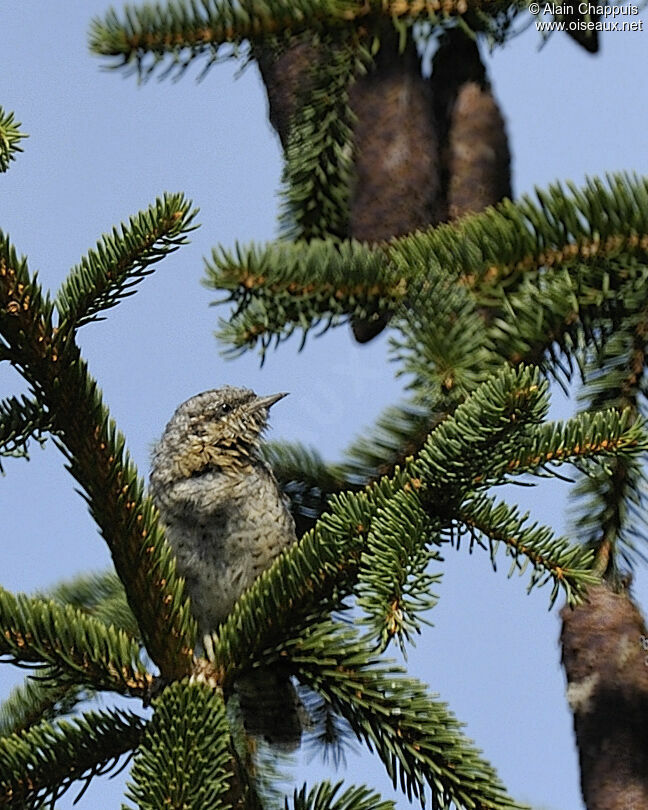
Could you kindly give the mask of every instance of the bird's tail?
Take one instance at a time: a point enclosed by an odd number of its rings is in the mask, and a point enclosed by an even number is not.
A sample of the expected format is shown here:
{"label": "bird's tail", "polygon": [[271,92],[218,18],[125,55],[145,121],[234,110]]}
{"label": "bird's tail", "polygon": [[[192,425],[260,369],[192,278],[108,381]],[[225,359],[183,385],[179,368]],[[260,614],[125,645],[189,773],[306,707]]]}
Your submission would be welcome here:
{"label": "bird's tail", "polygon": [[287,752],[294,751],[299,747],[306,716],[305,710],[289,677],[283,673],[274,669],[260,669],[248,672],[237,678],[235,690],[239,698],[239,704],[245,728],[249,734],[265,739],[268,743]]}

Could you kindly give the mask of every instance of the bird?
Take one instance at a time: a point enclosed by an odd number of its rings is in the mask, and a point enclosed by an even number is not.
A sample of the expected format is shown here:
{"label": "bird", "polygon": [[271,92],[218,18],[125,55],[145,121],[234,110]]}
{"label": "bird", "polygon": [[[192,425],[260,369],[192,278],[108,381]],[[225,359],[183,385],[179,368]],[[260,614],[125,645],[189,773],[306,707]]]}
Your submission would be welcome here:
{"label": "bird", "polygon": [[[179,405],[153,449],[148,490],[159,511],[169,543],[176,556],[178,573],[184,578],[200,640],[225,621],[239,597],[282,551],[297,541],[295,523],[274,474],[261,455],[261,436],[267,427],[269,409],[288,394],[282,393],[259,397],[250,389],[225,386],[198,394]],[[303,725],[301,704],[289,677],[278,669],[262,669],[245,672],[235,686],[246,731],[286,751],[298,748]]]}

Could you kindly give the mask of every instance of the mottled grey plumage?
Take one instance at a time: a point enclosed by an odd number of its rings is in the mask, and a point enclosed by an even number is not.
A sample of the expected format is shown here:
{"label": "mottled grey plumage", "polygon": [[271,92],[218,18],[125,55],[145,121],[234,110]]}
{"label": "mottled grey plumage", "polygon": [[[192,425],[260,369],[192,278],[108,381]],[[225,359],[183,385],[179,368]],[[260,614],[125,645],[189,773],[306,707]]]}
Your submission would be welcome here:
{"label": "mottled grey plumage", "polygon": [[[259,397],[249,390],[227,386],[199,394],[179,406],[154,449],[149,489],[165,523],[167,538],[176,553],[179,572],[185,579],[200,637],[215,630],[227,617],[237,599],[270,564],[281,551],[296,540],[295,526],[272,471],[259,455],[260,437],[266,426],[269,408],[286,394]],[[240,682],[239,697],[248,730],[284,747],[297,747],[301,733],[298,701],[290,680],[273,672],[254,671]]]}

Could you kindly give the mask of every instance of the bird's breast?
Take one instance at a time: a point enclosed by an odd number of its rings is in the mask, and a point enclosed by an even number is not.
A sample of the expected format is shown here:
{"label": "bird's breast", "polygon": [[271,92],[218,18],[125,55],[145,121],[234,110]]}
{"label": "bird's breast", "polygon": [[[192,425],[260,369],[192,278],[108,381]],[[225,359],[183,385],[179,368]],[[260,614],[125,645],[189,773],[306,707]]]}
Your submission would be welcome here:
{"label": "bird's breast", "polygon": [[166,517],[167,537],[176,554],[179,572],[185,579],[193,610],[203,634],[212,630],[227,617],[237,599],[270,564],[281,551],[295,540],[294,523],[273,477],[262,474],[243,476],[224,485],[219,476],[201,481],[200,492],[192,491],[192,499]]}

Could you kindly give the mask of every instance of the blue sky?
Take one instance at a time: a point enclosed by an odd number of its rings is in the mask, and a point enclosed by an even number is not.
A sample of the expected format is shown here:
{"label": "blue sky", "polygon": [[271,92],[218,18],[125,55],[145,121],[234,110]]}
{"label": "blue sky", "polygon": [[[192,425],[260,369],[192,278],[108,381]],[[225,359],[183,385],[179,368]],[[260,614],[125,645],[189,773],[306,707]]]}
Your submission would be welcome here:
{"label": "blue sky", "polygon": [[[272,411],[272,436],[311,443],[331,460],[387,405],[401,398],[402,390],[387,359],[387,335],[362,348],[353,342],[345,326],[309,343],[300,355],[295,340],[270,354],[262,370],[254,353],[232,361],[223,359],[211,334],[225,310],[209,307],[214,295],[200,285],[204,261],[214,245],[272,239],[276,232],[277,196],[281,168],[278,142],[266,119],[266,97],[254,66],[235,79],[237,64],[218,65],[199,85],[192,70],[178,83],[152,81],[143,86],[107,70],[86,49],[88,21],[108,8],[101,0],[44,4],[4,0],[0,5],[0,105],[15,112],[30,137],[9,173],[0,177],[0,225],[48,288],[56,289],[69,269],[109,228],[147,206],[164,191],[184,191],[201,209],[191,243],[164,261],[133,297],[79,333],[83,351],[142,474],[147,474],[150,448],[178,403],[194,393],[226,383],[249,386],[260,392],[290,391],[290,396]],[[467,725],[467,731],[494,764],[514,796],[554,810],[580,810],[578,771],[559,660],[557,610],[547,612],[548,590],[525,595],[525,579],[506,580],[506,563],[494,574],[484,553],[448,550],[433,623],[409,658],[410,672],[428,683]],[[559,179],[581,182],[585,176],[625,169],[648,175],[646,33],[604,33],[600,55],[592,57],[563,35],[555,35],[543,49],[532,28],[487,59],[492,80],[508,121],[517,195]],[[31,462],[9,459],[0,486],[0,583],[9,589],[31,591],[71,575],[109,565],[108,553],[54,447],[34,450]],[[536,519],[564,530],[566,484],[531,491],[514,490],[508,497],[524,499]],[[391,795],[379,762],[366,754],[350,760],[344,778],[350,782],[366,782]],[[96,780],[79,806],[118,807],[125,774],[112,781]],[[0,396],[25,390],[19,375],[0,366]],[[317,761],[298,764],[296,780],[313,782],[330,772]],[[0,667],[0,696],[22,677],[9,666]],[[646,607],[647,577],[639,570],[634,593]],[[555,413],[565,415],[568,407],[559,395]],[[56,806],[71,808],[73,792]]]}

